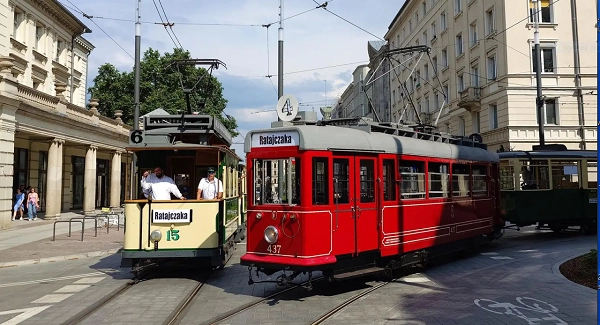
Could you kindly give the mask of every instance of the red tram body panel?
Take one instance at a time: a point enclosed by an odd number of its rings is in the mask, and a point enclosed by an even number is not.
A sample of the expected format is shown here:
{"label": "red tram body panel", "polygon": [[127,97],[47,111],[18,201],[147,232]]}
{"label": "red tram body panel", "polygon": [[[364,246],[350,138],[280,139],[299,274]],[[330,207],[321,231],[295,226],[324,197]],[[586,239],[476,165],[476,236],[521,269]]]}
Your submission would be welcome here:
{"label": "red tram body panel", "polygon": [[240,263],[269,274],[281,270],[302,271],[321,271],[331,276],[352,272],[358,269],[399,267],[422,262],[428,258],[428,251],[443,251],[454,244],[470,245],[479,239],[489,240],[500,237],[503,224],[499,212],[498,155],[487,150],[485,145],[468,140],[421,133],[406,129],[384,126],[362,119],[339,127],[333,119],[326,125],[298,125],[249,132],[246,138],[248,181],[247,250]]}

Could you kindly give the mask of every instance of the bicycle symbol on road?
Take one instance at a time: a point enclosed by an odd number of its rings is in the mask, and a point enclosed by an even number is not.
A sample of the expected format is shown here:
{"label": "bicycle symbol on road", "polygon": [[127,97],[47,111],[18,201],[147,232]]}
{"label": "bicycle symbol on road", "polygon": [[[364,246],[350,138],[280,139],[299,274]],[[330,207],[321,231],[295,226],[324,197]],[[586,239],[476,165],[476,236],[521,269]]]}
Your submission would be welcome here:
{"label": "bicycle symbol on road", "polygon": [[[511,303],[502,303],[487,299],[475,299],[474,302],[477,306],[487,311],[497,314],[503,314],[518,317],[527,321],[529,325],[535,325],[545,321],[554,321],[554,324],[559,325],[567,325],[568,323],[552,314],[558,312],[558,308],[548,303],[533,298],[525,297],[517,297],[515,300],[523,306],[515,305]],[[539,317],[527,317],[522,311],[529,315],[537,316]],[[541,316],[537,314],[543,314]]]}

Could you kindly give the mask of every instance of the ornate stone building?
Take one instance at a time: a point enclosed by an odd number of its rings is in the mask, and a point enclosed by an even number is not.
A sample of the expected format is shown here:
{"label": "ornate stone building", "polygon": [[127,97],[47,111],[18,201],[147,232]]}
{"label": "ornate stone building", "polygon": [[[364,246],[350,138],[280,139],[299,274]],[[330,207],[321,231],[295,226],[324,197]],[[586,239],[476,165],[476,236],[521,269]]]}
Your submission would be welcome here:
{"label": "ornate stone building", "polygon": [[[539,143],[538,118],[536,110],[536,81],[533,61],[535,0],[510,1],[498,0],[406,0],[390,25],[385,37],[391,49],[422,45],[431,47],[431,60],[418,60],[419,53],[397,54],[397,59],[404,64],[396,69],[399,76],[391,75],[391,96],[393,119],[399,118],[400,112],[412,97],[420,113],[436,117],[442,108],[438,125],[441,131],[463,136],[480,132],[491,151],[499,149],[531,150],[532,146]],[[542,117],[545,125],[544,133],[547,144],[561,143],[572,149],[597,150],[596,119],[597,68],[596,19],[596,4],[592,1],[564,1],[540,0],[538,16],[541,53],[542,91],[544,98]],[[574,52],[574,39],[580,48]],[[406,88],[400,86],[409,77]]]}
{"label": "ornate stone building", "polygon": [[47,219],[59,218],[62,211],[74,210],[89,213],[100,207],[117,207],[128,196],[129,174],[131,157],[125,153],[130,127],[122,122],[118,113],[114,119],[101,116],[98,112],[99,103],[92,98],[89,109],[85,107],[87,60],[94,47],[80,35],[92,31],[55,0],[26,0],[5,2],[0,0],[0,12],[10,22],[0,27],[0,139],[0,229],[10,228],[12,211],[16,187],[31,186],[38,190],[41,200],[40,215]]}

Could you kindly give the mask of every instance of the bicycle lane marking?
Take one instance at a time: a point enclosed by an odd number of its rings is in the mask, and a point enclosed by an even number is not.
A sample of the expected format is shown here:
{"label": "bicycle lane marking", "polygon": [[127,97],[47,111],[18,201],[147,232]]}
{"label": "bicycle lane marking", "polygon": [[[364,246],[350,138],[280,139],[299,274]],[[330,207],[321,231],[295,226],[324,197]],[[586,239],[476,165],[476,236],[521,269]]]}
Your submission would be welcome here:
{"label": "bicycle lane marking", "polygon": [[[517,297],[516,301],[523,306],[516,305],[509,302],[502,303],[487,299],[475,299],[474,302],[477,306],[489,312],[502,315],[515,316],[524,320],[530,325],[540,324],[537,322],[548,321],[555,321],[554,325],[567,325],[568,323],[553,314],[558,312],[558,308],[546,302],[534,298],[526,297]],[[532,305],[526,304],[525,299],[534,301]],[[521,311],[525,311],[529,315],[539,316],[537,317],[528,317]],[[540,304],[545,304],[548,309],[541,308]],[[542,314],[541,316],[537,314]]]}

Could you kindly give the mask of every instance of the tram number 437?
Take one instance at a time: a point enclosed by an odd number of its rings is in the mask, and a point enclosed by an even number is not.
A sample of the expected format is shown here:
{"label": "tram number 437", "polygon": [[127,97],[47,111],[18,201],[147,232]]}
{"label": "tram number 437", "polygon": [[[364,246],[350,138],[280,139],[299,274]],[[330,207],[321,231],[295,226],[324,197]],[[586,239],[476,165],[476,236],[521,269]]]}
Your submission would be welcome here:
{"label": "tram number 437", "polygon": [[270,245],[267,247],[267,251],[272,254],[279,254],[281,249],[281,245]]}
{"label": "tram number 437", "polygon": [[179,230],[173,229],[168,231],[167,230],[166,236],[166,240],[169,241],[177,241],[180,239]]}

